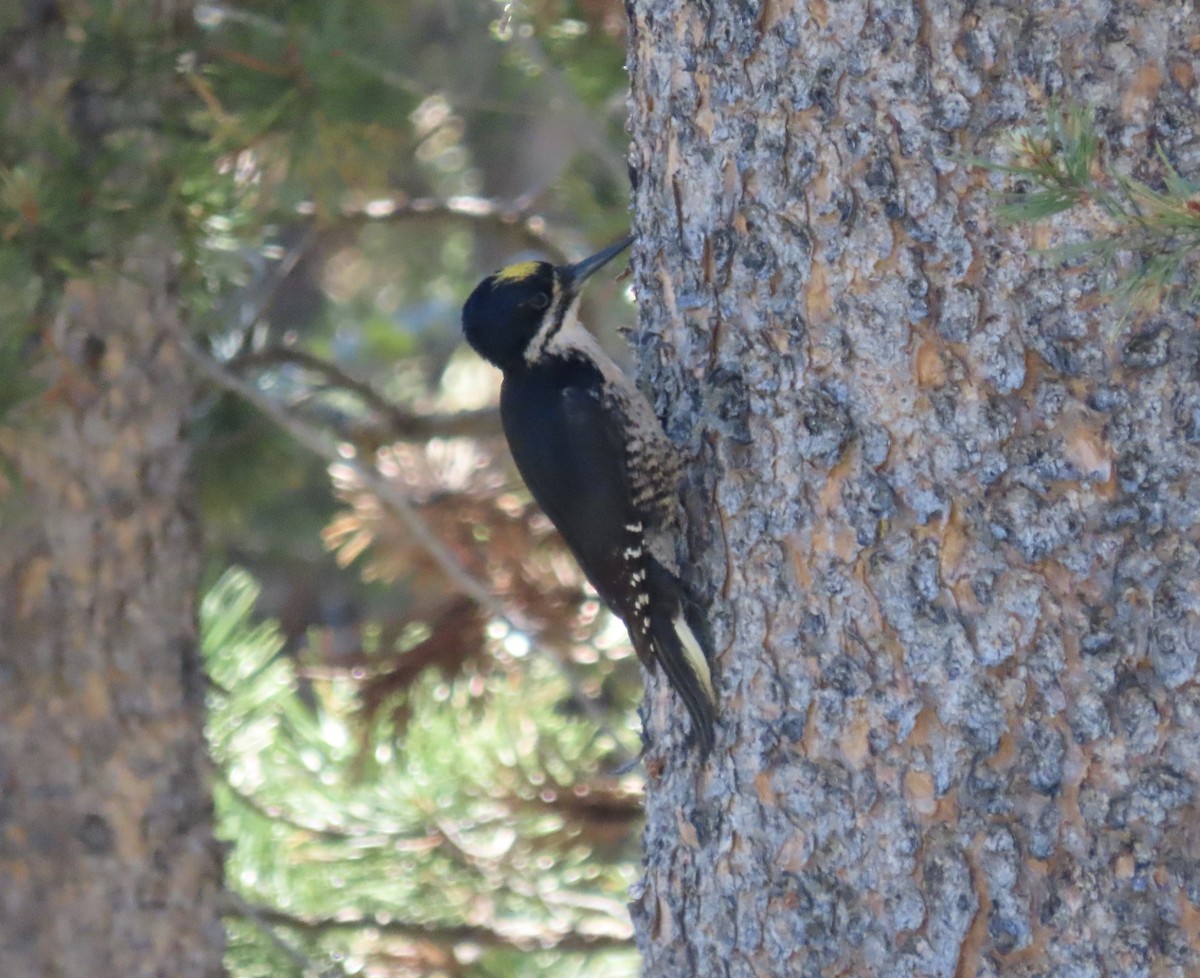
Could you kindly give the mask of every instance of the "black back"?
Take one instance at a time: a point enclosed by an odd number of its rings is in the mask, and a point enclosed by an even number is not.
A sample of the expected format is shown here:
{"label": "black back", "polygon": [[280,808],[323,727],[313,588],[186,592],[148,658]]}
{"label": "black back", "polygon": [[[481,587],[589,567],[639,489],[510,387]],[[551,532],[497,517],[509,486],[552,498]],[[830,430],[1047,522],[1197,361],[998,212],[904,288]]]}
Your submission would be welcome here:
{"label": "black back", "polygon": [[603,403],[604,378],[596,365],[581,358],[546,358],[535,365],[506,371],[501,391],[501,418],[514,459],[531,493],[558,530],[603,601],[625,622],[639,658],[651,672],[660,664],[691,713],[701,750],[707,755],[714,743],[714,706],[683,645],[675,623],[681,615],[679,582],[647,552],[643,526],[649,517],[635,508],[627,466],[625,420],[622,414]]}
{"label": "black back", "polygon": [[626,465],[624,432],[619,429],[620,419],[601,405],[602,376],[595,366],[577,358],[551,360],[505,376],[501,393],[501,418],[517,467],[538,504],[557,527],[585,573],[606,604],[624,618],[630,611],[628,594],[606,592],[605,583],[626,578],[623,548],[639,535],[622,532],[627,525],[641,521],[632,505]]}

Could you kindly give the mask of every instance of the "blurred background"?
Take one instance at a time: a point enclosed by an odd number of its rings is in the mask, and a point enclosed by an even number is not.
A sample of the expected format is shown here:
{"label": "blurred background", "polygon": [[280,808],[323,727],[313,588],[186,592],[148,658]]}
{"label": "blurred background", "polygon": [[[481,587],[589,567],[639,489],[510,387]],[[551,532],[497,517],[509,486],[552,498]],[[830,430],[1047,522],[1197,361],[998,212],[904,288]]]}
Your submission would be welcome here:
{"label": "blurred background", "polygon": [[[209,739],[220,769],[217,798],[233,898],[228,965],[236,977],[326,974],[386,976],[636,975],[624,892],[637,875],[641,774],[613,775],[639,752],[640,673],[621,626],[605,613],[513,472],[495,414],[499,377],[462,344],[460,304],[481,276],[516,258],[578,259],[627,232],[629,187],[625,156],[624,6],[616,0],[538,0],[509,7],[484,0],[280,0],[274,3],[201,4],[196,62],[179,66],[205,110],[184,122],[208,144],[179,200],[206,230],[197,260],[202,321],[195,324],[212,382],[193,422],[207,539],[203,637],[211,678]],[[620,333],[636,312],[617,274],[599,277],[586,297],[585,318],[617,358],[626,358]]]}

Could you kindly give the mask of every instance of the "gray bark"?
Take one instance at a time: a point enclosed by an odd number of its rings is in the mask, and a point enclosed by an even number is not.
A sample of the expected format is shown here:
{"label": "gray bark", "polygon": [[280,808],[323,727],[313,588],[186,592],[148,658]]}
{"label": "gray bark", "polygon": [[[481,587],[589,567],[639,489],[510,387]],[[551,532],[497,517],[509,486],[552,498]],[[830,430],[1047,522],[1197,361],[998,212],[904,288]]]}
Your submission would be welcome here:
{"label": "gray bark", "polygon": [[1200,550],[1200,387],[1195,316],[1169,307],[1124,320],[1093,274],[1056,268],[1030,247],[1080,237],[1063,218],[1045,238],[997,226],[989,193],[998,179],[962,162],[967,155],[993,156],[1004,132],[1039,123],[1050,97],[1096,105],[1111,150],[1128,168],[1152,170],[1156,144],[1193,179],[1200,169],[1195,51],[1200,21],[1189,4],[1116,2],[935,4],[859,0],[721,3],[636,0],[631,10],[633,161],[638,170],[636,284],[642,314],[636,348],[672,437],[692,453],[686,501],[689,581],[706,607],[722,704],[718,746],[707,766],[682,751],[664,683],[651,699],[646,867],[632,907],[648,975],[1060,976],[1069,977],[1200,974]]}
{"label": "gray bark", "polygon": [[[213,835],[209,767],[202,733],[204,684],[196,631],[199,539],[186,474],[188,451],[183,430],[194,399],[179,341],[185,330],[176,287],[179,244],[167,221],[136,221],[131,213],[127,223],[141,228],[127,239],[108,238],[108,251],[69,275],[55,276],[54,254],[43,255],[43,297],[25,354],[43,388],[0,418],[0,452],[5,464],[0,523],[0,975],[11,978],[211,978],[222,974],[223,936],[218,914],[221,860]],[[83,132],[70,112],[79,36],[66,42],[57,20],[29,3],[30,24],[5,39],[10,56],[0,77],[16,93],[4,122],[11,146],[35,144],[27,133],[54,120],[93,141],[108,138],[103,125]],[[83,183],[77,201],[61,202],[8,228],[20,243],[53,241],[53,217],[81,207],[84,222],[92,188]],[[144,166],[122,176],[128,187],[149,179],[163,146],[154,134],[137,143]],[[136,78],[136,94],[169,92],[173,65],[166,58],[161,77]],[[30,171],[52,172],[66,161],[34,151],[24,163]],[[126,16],[154,38],[151,14],[133,11]],[[138,118],[149,118],[154,98],[146,98]]]}

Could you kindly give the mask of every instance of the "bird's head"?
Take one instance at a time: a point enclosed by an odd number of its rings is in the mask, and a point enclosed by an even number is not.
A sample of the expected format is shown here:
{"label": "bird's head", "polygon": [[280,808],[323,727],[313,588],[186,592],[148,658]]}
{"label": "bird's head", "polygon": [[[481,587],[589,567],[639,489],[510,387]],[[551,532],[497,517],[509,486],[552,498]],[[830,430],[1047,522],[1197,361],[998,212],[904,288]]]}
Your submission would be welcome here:
{"label": "bird's head", "polygon": [[539,350],[563,323],[565,317],[576,301],[585,280],[631,244],[633,237],[629,237],[577,263],[557,265],[542,261],[525,261],[505,267],[484,279],[473,291],[464,305],[462,319],[464,334],[469,344],[485,359],[504,370],[515,368],[527,362],[529,350]]}

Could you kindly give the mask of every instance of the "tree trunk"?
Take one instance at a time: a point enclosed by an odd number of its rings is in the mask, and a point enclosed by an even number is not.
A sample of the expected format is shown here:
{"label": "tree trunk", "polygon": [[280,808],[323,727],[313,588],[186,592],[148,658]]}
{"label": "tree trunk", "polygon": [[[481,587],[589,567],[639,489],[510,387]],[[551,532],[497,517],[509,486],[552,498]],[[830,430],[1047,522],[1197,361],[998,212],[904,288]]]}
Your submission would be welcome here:
{"label": "tree trunk", "polygon": [[[87,86],[79,32],[93,29],[86,11],[66,30],[53,4],[26,4],[31,21],[6,37],[1,79],[16,99],[5,105],[6,155],[23,146],[28,154],[9,172],[7,205],[19,211],[6,230],[6,247],[26,250],[42,277],[26,284],[41,293],[24,353],[36,361],[42,392],[13,406],[0,421],[0,450],[8,467],[0,530],[0,974],[7,978],[209,978],[223,973],[219,916],[220,854],[213,839],[209,771],[202,731],[204,684],[197,643],[198,534],[185,472],[189,456],[183,432],[193,397],[180,344],[184,326],[176,292],[178,242],[164,217],[127,210],[119,219],[135,230],[127,237],[109,236],[87,264],[62,274],[74,241],[60,231],[69,223],[85,236],[111,216],[88,207],[115,188],[136,198],[163,157],[159,134],[148,131],[135,139],[116,119],[130,106],[100,105],[115,89]],[[170,91],[172,62],[164,58],[160,75],[134,78],[121,94],[143,96],[135,117],[154,118],[154,93]],[[37,195],[75,164],[81,165],[79,198],[66,200]],[[129,144],[135,146],[134,165],[100,173],[93,164]],[[65,143],[37,148],[42,132],[79,139],[77,160],[63,158]],[[137,43],[150,43],[158,26],[140,22]],[[149,16],[125,12],[128,22]]]}
{"label": "tree trunk", "polygon": [[[1156,146],[1194,179],[1200,162],[1195,136],[1197,19],[1189,4],[1124,2],[911,4],[860,0],[704,3],[635,0],[630,13],[634,164],[638,170],[636,282],[642,313],[638,350],[671,435],[693,455],[687,491],[689,582],[707,608],[722,706],[717,748],[706,766],[659,741],[651,752],[645,877],[632,909],[649,975],[1057,976],[1200,975],[1200,550],[1200,388],[1195,317],[1173,309],[1125,319],[1094,275],[1058,268],[1031,248],[1064,240],[1069,215],[1046,240],[997,226],[989,193],[998,180],[964,161],[994,156],[1005,132],[1041,121],[1050,98],[1095,105],[1111,152],[1129,167],[1153,167]],[[659,682],[650,729],[677,704]]]}

